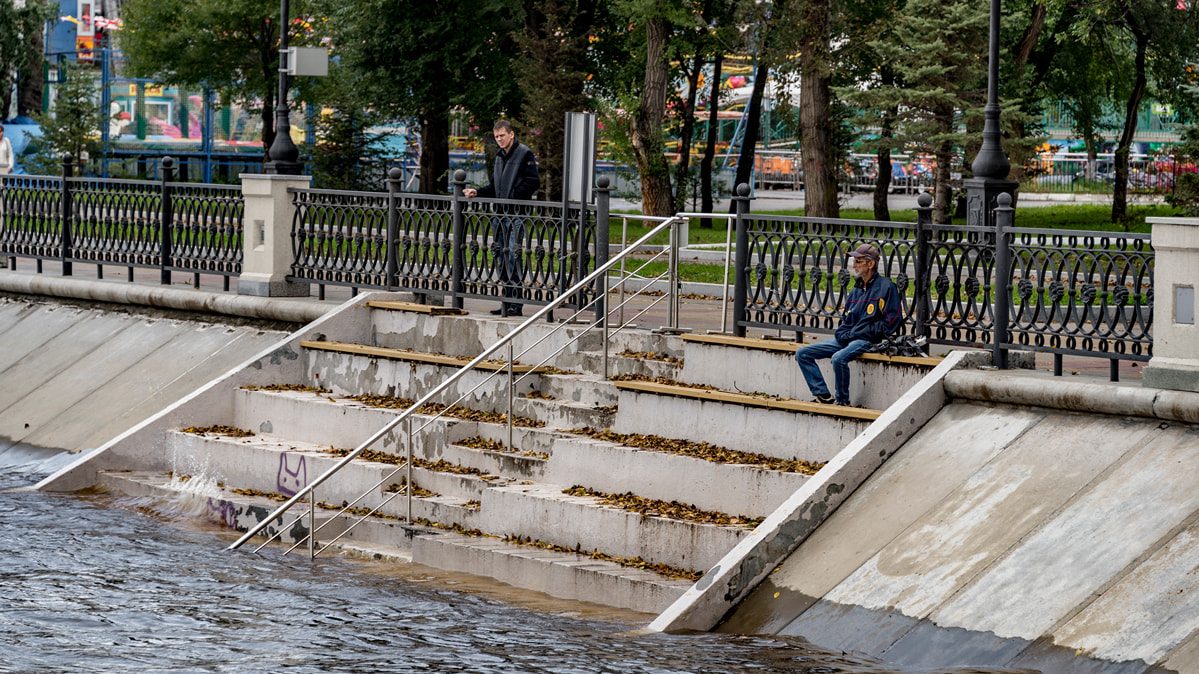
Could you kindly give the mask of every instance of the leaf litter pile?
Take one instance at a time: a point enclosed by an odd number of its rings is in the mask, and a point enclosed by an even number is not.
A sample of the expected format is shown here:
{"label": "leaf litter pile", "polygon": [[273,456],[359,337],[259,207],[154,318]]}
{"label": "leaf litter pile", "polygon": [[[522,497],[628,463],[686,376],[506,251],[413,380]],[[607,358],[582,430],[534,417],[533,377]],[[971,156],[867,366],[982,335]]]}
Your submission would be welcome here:
{"label": "leaf litter pile", "polygon": [[702,459],[716,463],[748,465],[775,471],[813,475],[826,465],[825,461],[820,463],[772,457],[757,453],[744,452],[706,443],[649,435],[616,433],[608,430],[587,428],[567,430],[567,432],[650,451],[655,451]]}
{"label": "leaf litter pile", "polygon": [[619,354],[620,356],[665,362],[677,365],[683,365],[683,359],[652,351],[648,352],[637,352],[627,349]]}
{"label": "leaf litter pile", "polygon": [[[471,421],[491,423],[507,423],[507,415],[496,412],[487,412],[463,407],[455,405],[447,410],[447,406],[435,403],[427,403],[416,411],[420,414],[433,415],[444,412],[445,416]],[[390,396],[370,394],[347,397],[368,406],[386,409],[406,409],[412,406],[415,401],[409,399]],[[544,427],[544,422],[516,415],[513,419],[513,425],[520,427]]]}
{"label": "leaf litter pile", "polygon": [[252,391],[283,392],[281,391],[309,392],[320,394],[330,393],[330,390],[317,386],[313,386],[298,384],[275,384],[263,386],[249,385],[242,386],[241,389]]}
{"label": "leaf litter pile", "polygon": [[712,511],[705,511],[692,506],[674,501],[670,502],[639,497],[631,493],[613,494],[600,492],[577,485],[562,491],[566,495],[598,498],[604,505],[612,505],[645,516],[652,516],[699,523],[714,524],[720,526],[733,526],[752,529],[762,522],[763,518],[752,518],[741,516],[734,516]]}
{"label": "leaf litter pile", "polygon": [[241,438],[254,436],[255,432],[225,425],[217,425],[206,427],[189,427],[182,430],[181,432],[200,435],[225,435],[231,437],[237,437]]}
{"label": "leaf litter pile", "polygon": [[478,450],[495,452],[499,453],[543,459],[549,459],[549,454],[542,452],[526,451],[522,452],[517,450],[508,451],[506,444],[500,441],[487,439],[481,436],[474,436],[456,442],[455,444]]}

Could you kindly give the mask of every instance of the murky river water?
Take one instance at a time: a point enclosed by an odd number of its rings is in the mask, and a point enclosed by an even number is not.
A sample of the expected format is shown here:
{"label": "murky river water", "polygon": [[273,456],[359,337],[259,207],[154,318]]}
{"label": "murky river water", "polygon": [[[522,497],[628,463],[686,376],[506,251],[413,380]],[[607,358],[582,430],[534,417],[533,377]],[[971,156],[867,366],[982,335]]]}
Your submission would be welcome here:
{"label": "murky river water", "polygon": [[0,453],[0,672],[660,672],[897,672],[878,662],[817,650],[800,641],[707,634],[670,635],[638,633],[648,616],[579,606],[471,579],[331,558],[311,562],[304,556],[283,557],[278,549],[259,554],[223,552],[232,535],[187,516],[124,498],[3,491],[31,484],[57,467],[66,456]]}

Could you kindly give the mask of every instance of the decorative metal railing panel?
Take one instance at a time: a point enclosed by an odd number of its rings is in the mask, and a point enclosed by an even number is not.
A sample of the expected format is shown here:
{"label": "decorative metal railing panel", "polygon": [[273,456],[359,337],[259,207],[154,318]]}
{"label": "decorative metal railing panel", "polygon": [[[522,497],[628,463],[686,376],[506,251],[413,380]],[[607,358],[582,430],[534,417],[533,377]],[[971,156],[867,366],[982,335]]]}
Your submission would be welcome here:
{"label": "decorative metal railing panel", "polygon": [[291,278],[324,284],[373,288],[387,288],[386,269],[386,254],[388,194],[380,193],[303,189],[290,190],[295,208],[292,226],[293,261]]}
{"label": "decorative metal railing panel", "polygon": [[[564,232],[562,205],[539,202],[516,202],[486,199],[473,199],[463,202],[465,234],[463,296],[486,298],[514,298],[531,304],[544,304],[556,298],[561,289],[566,289],[593,269],[593,248],[595,241],[595,224],[592,211],[587,211],[585,225],[580,229],[581,210],[574,208],[567,209]],[[582,270],[576,268],[581,261]]]}
{"label": "decorative metal railing panel", "polygon": [[0,176],[0,212],[3,216],[3,227],[0,233],[0,253],[9,256],[16,256],[37,259],[55,259],[61,257],[62,247],[62,179],[55,177],[20,175]]}
{"label": "decorative metal railing panel", "polygon": [[941,225],[925,225],[928,232],[928,280],[929,316],[926,324],[927,334],[931,342],[950,345],[983,346],[991,343],[994,324],[993,307],[993,292],[995,263],[994,232],[984,228]]}
{"label": "decorative metal railing panel", "polygon": [[152,181],[87,178],[68,178],[74,215],[71,258],[77,261],[102,264],[115,264],[130,267],[159,267],[161,263],[160,249],[162,208],[162,184]]}
{"label": "decorative metal railing panel", "polygon": [[1101,355],[1112,359],[1146,361],[1152,356],[1153,284],[1154,253],[1148,235],[1027,229],[1006,231],[1005,237],[1011,251],[1011,283],[1014,296],[1008,329],[1008,344],[1011,348],[1036,350],[1071,355]]}
{"label": "decorative metal railing panel", "polygon": [[852,287],[853,277],[847,266],[848,253],[864,242],[875,245],[881,251],[880,270],[895,282],[901,297],[905,297],[903,331],[911,332],[913,323],[913,305],[910,291],[915,263],[915,228],[912,224],[758,215],[746,215],[749,253],[746,318],[744,326],[800,332],[833,333],[838,326],[844,301]]}
{"label": "decorative metal railing panel", "polygon": [[241,187],[187,183],[170,183],[173,223],[172,232],[171,267],[177,270],[195,271],[231,276],[240,275],[243,259],[244,203]]}
{"label": "decorative metal railing panel", "polygon": [[392,286],[412,291],[436,294],[449,294],[452,290],[453,242],[453,218],[452,201],[449,197],[409,194],[395,194],[397,213],[396,270]]}

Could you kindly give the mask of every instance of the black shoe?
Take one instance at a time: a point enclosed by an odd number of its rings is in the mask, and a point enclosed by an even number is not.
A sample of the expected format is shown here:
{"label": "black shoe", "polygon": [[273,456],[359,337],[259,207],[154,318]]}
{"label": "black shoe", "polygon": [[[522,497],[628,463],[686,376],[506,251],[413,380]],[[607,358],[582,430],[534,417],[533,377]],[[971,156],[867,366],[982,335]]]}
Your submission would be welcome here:
{"label": "black shoe", "polygon": [[523,316],[523,309],[519,306],[515,306],[509,308],[507,312],[507,316]]}
{"label": "black shoe", "polygon": [[501,317],[506,315],[506,310],[503,308],[498,308],[490,311],[490,314],[494,315],[501,316]]}
{"label": "black shoe", "polygon": [[850,402],[846,401],[842,402],[843,401],[837,401],[836,400],[835,405],[841,407],[851,407],[851,406]]}
{"label": "black shoe", "polygon": [[828,394],[818,395],[811,401],[820,404],[832,405],[835,401],[833,396]]}

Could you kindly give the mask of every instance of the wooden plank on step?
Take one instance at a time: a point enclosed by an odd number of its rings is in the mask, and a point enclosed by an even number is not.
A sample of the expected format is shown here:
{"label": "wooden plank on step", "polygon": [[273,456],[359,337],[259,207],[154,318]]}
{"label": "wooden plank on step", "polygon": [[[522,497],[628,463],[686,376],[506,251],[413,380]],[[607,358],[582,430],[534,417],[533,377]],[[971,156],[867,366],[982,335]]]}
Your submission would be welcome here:
{"label": "wooden plank on step", "polygon": [[613,382],[618,389],[673,396],[771,409],[819,414],[872,421],[881,415],[881,411],[875,410],[822,404],[791,399],[779,399],[734,392],[699,388],[655,382],[631,380]]}
{"label": "wooden plank on step", "polygon": [[[359,344],[325,341],[301,341],[300,345],[304,348],[372,357],[384,358],[452,367],[462,367],[470,362],[470,358],[397,349]],[[488,371],[507,370],[507,364],[499,361],[486,361],[476,365],[477,369]],[[548,370],[546,366],[538,367],[518,363],[513,366],[513,374],[522,374],[533,371],[538,373]]]}
{"label": "wooden plank on step", "polygon": [[438,316],[443,315],[467,315],[468,312],[456,307],[452,307],[429,305],[400,301],[371,301],[366,303],[366,307],[380,309],[412,312],[421,313]]}
{"label": "wooden plank on step", "polygon": [[[788,353],[794,353],[801,345],[793,341],[778,340],[715,334],[687,334],[682,336],[683,341],[712,345],[736,347]],[[942,358],[934,357],[887,356],[883,354],[873,353],[859,355],[859,359],[879,362],[933,368],[941,363]]]}

